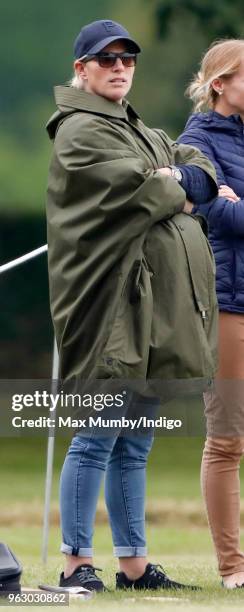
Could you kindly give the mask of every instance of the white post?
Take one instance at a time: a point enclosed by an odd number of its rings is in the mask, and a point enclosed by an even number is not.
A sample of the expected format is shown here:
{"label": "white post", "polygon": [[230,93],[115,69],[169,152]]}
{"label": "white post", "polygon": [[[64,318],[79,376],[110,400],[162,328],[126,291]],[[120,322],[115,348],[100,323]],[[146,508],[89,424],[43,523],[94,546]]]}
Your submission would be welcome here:
{"label": "white post", "polygon": [[0,273],[6,272],[7,271],[35,257],[40,255],[48,250],[48,248],[47,244],[46,244],[18,258],[0,266]]}
{"label": "white post", "polygon": [[[42,558],[42,559],[45,564],[47,560],[49,526],[51,491],[52,484],[53,466],[54,447],[55,435],[55,428],[52,428],[52,435],[48,435],[47,460],[46,472],[45,495],[43,527]],[[36,249],[35,249],[28,253],[0,266],[0,274],[5,272],[38,256],[48,250],[48,245],[46,244]],[[52,393],[57,394],[57,386],[59,370],[59,359],[56,341],[54,338],[52,373]],[[56,411],[52,411],[51,415],[53,420],[56,420]]]}
{"label": "white post", "polygon": [[[54,447],[55,437],[55,428],[51,428],[49,432],[48,438],[47,455],[46,476],[45,489],[45,501],[44,508],[43,529],[42,554],[42,559],[43,563],[47,563],[49,528],[50,516],[51,494],[52,483],[53,469]],[[53,356],[52,375],[52,394],[55,395],[57,394],[57,386],[59,370],[59,359],[56,341],[54,338]],[[51,414],[52,419],[56,421],[56,408]]]}

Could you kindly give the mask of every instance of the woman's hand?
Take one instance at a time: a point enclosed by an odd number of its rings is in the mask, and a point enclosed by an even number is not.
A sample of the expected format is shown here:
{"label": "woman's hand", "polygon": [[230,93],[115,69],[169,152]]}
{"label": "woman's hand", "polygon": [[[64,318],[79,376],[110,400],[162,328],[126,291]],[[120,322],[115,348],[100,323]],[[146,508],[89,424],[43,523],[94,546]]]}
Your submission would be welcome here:
{"label": "woman's hand", "polygon": [[194,206],[194,204],[187,199],[186,198],[185,204],[183,210],[183,212],[190,214],[191,214],[192,210]]}
{"label": "woman's hand", "polygon": [[231,188],[226,185],[220,185],[218,192],[218,195],[226,198],[233,202],[237,202],[241,199],[237,195]]}
{"label": "woman's hand", "polygon": [[171,169],[168,167],[161,167],[163,168],[158,168],[158,172],[159,170],[161,174],[168,176],[172,176]]}
{"label": "woman's hand", "polygon": [[[187,199],[186,199],[184,207],[182,210],[182,212],[184,212],[188,214],[191,214],[194,204]],[[172,176],[171,169],[167,167],[163,167],[158,169],[163,175]]]}

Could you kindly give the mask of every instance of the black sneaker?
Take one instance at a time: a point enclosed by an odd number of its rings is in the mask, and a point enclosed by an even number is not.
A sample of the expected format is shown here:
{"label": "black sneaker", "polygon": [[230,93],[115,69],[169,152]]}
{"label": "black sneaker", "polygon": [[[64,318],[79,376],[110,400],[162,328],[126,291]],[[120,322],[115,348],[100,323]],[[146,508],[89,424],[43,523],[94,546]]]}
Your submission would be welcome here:
{"label": "black sneaker", "polygon": [[[126,574],[123,572],[116,573],[116,589],[133,589],[137,590],[146,589],[184,589],[199,590],[202,588],[195,586],[182,584],[172,580],[164,573],[164,569],[161,565],[155,565],[148,563],[146,567],[145,573],[139,578],[135,580],[131,580],[127,578]],[[157,568],[161,568],[163,571],[161,571]]]}
{"label": "black sneaker", "polygon": [[63,571],[60,576],[59,587],[69,587],[80,586],[91,591],[95,591],[100,592],[105,590],[105,587],[101,579],[96,575],[95,570],[102,571],[100,568],[96,568],[89,564],[84,564],[77,567],[72,574],[72,575],[65,579]]}

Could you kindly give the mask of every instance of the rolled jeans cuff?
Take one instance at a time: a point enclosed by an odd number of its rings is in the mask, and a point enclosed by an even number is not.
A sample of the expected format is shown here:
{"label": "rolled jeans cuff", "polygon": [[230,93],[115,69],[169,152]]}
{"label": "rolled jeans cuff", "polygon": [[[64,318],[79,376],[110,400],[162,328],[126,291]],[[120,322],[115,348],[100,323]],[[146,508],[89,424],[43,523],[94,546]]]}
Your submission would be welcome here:
{"label": "rolled jeans cuff", "polygon": [[73,547],[64,543],[62,543],[60,548],[61,552],[66,554],[69,555],[77,556],[82,557],[93,557],[93,548],[85,548]]}
{"label": "rolled jeans cuff", "polygon": [[147,555],[147,548],[145,547],[115,547],[114,546],[113,551],[115,557],[146,557]]}

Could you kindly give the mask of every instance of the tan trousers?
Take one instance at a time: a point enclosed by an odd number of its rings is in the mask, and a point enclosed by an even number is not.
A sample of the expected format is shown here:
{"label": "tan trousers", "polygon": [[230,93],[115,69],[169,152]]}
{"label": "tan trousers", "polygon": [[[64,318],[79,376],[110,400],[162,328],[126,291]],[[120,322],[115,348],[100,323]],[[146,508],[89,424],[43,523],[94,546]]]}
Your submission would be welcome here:
{"label": "tan trousers", "polygon": [[217,555],[220,574],[224,576],[240,571],[244,571],[244,556],[240,549],[240,491],[239,470],[240,460],[244,452],[244,315],[225,313],[220,313],[219,326],[219,367],[213,391],[207,392],[204,397],[207,422],[207,438],[203,454],[201,473],[201,480],[202,490],[207,509],[208,519]]}

